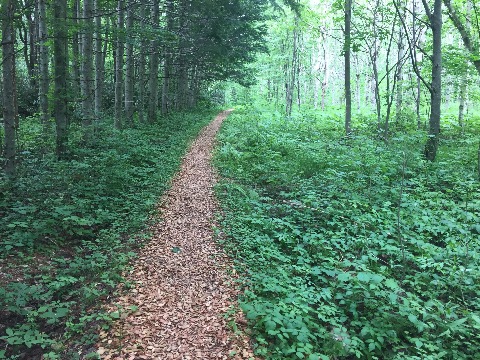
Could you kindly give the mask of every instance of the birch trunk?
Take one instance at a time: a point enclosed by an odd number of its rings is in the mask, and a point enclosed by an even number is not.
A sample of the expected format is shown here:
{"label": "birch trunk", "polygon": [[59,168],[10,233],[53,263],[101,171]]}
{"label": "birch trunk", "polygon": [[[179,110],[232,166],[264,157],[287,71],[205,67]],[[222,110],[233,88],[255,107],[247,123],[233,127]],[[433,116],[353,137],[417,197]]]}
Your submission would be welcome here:
{"label": "birch trunk", "polygon": [[344,48],[345,70],[345,102],[346,106],[345,115],[345,131],[348,136],[351,132],[351,74],[351,59],[350,61],[351,53],[351,27],[352,5],[352,0],[345,0],[345,39]]}

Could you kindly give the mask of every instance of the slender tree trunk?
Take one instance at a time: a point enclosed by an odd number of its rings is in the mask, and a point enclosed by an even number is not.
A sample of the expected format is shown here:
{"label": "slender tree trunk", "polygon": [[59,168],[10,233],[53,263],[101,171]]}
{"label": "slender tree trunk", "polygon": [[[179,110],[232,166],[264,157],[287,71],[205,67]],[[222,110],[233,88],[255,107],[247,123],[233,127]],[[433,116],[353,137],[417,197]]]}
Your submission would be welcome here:
{"label": "slender tree trunk", "polygon": [[435,160],[438,148],[440,128],[442,85],[441,79],[442,63],[442,52],[441,47],[442,33],[442,0],[435,0],[433,13],[430,13],[426,0],[422,0],[423,2],[430,20],[433,36],[432,74],[431,91],[431,111],[429,121],[429,136],[425,148],[425,156],[428,160],[433,161]]}
{"label": "slender tree trunk", "polygon": [[381,111],[381,106],[380,89],[378,69],[377,60],[378,55],[377,48],[376,39],[373,45],[373,51],[371,48],[371,57],[373,72],[374,90],[375,102],[377,118],[377,126],[380,131],[382,126]]}
{"label": "slender tree trunk", "polygon": [[459,100],[458,124],[461,128],[463,133],[465,125],[464,116],[465,105],[466,99],[466,88],[467,84],[465,83],[467,82],[464,78],[460,87]]}
{"label": "slender tree trunk", "polygon": [[56,125],[56,153],[59,160],[65,159],[67,155],[67,151],[66,147],[68,134],[67,131],[68,126],[67,117],[67,38],[68,34],[66,24],[67,0],[55,0],[54,5],[54,64],[55,68],[54,113]]}
{"label": "slender tree trunk", "polygon": [[14,16],[16,9],[16,0],[2,0],[2,54],[3,66],[2,70],[3,78],[3,105],[4,137],[5,141],[4,154],[5,162],[4,166],[6,175],[12,176],[15,174],[16,150],[16,136],[17,110],[16,105],[17,101],[15,55],[15,39]]}
{"label": "slender tree trunk", "polygon": [[94,108],[95,118],[98,119],[101,115],[103,105],[102,101],[104,85],[104,72],[105,72],[103,48],[102,35],[101,26],[102,28],[101,19],[101,14],[99,14],[99,0],[94,0],[95,18],[95,110]]}
{"label": "slender tree trunk", "polygon": [[345,70],[345,102],[346,106],[345,115],[345,131],[348,136],[351,132],[351,118],[352,114],[351,101],[351,58],[351,27],[352,5],[352,0],[345,0],[345,39],[344,48]]}
{"label": "slender tree trunk", "polygon": [[[164,49],[165,62],[164,65],[164,77],[162,93],[162,114],[167,114],[169,110],[170,85],[171,81],[172,55],[172,51],[170,46],[165,46]],[[173,18],[174,4],[173,0],[167,0],[166,3],[167,30],[168,34],[169,33],[173,32]]]}
{"label": "slender tree trunk", "polygon": [[[403,27],[400,21],[398,40],[397,64],[396,79],[396,85],[397,89],[396,96],[396,121],[398,124],[401,120],[402,111],[403,103],[403,59],[405,56],[405,45],[404,38],[405,36]],[[405,16],[406,5],[405,1],[401,1],[400,6],[402,7],[400,16]]]}
{"label": "slender tree trunk", "polygon": [[322,89],[321,87],[322,92],[321,105],[322,110],[325,110],[326,92],[328,84],[329,78],[328,65],[328,61],[325,43],[326,39],[326,37],[324,33],[322,33],[322,40],[323,57],[324,61],[323,68],[323,72]]}
{"label": "slender tree trunk", "polygon": [[[458,123],[461,128],[463,134],[465,126],[464,116],[467,90],[468,86],[468,74],[464,74],[461,80],[459,98],[459,106]],[[471,22],[470,15],[472,11],[472,2],[469,0],[467,2],[467,14],[465,28],[466,33],[470,35],[471,26]]]}
{"label": "slender tree trunk", "polygon": [[176,106],[177,110],[183,110],[186,106],[187,93],[188,85],[187,45],[186,41],[188,34],[188,24],[187,20],[188,12],[188,0],[181,0],[179,8],[179,20],[180,36],[179,49],[176,68],[177,77]]}
{"label": "slender tree trunk", "polygon": [[356,67],[355,72],[356,70],[356,103],[357,111],[360,111],[361,105],[360,83],[359,61],[358,56],[355,56],[355,61]]}
{"label": "slender tree trunk", "polygon": [[287,64],[286,68],[290,70],[286,72],[286,115],[290,116],[292,111],[293,99],[295,88],[296,82],[298,54],[298,19],[296,16],[293,32],[292,55],[291,62],[289,66]]}
{"label": "slender tree trunk", "polygon": [[93,29],[94,25],[93,20],[93,0],[83,0],[84,34],[83,38],[82,53],[83,64],[82,69],[82,112],[84,125],[89,126],[91,125],[94,117],[93,113],[94,109],[94,91],[93,87],[94,83],[93,74]]}
{"label": "slender tree trunk", "polygon": [[116,46],[115,59],[115,117],[114,124],[116,129],[121,129],[123,122],[123,111],[122,106],[124,82],[123,83],[124,43],[123,33],[124,29],[124,0],[118,0],[118,5],[117,10],[118,14],[117,25]]}
{"label": "slender tree trunk", "polygon": [[80,80],[81,76],[80,67],[80,50],[81,46],[80,41],[81,37],[78,29],[80,14],[80,5],[79,0],[74,0],[72,9],[73,25],[75,28],[72,37],[72,50],[73,60],[72,67],[73,73],[72,90],[74,99],[77,99],[80,93]]}
{"label": "slender tree trunk", "polygon": [[[149,83],[149,98],[148,117],[148,121],[151,123],[155,122],[157,117],[158,95],[158,83],[159,61],[159,43],[156,39],[151,42],[150,66]],[[153,10],[152,19],[154,27],[159,25],[159,0],[153,0]]]}
{"label": "slender tree trunk", "polygon": [[[145,36],[141,36],[141,41],[139,58],[138,65],[138,106],[137,110],[138,114],[138,119],[140,123],[145,123],[145,113],[144,109],[145,103],[145,76],[146,78],[145,69],[146,61],[147,43],[145,39],[144,40]],[[147,4],[146,0],[141,0],[140,9],[139,13],[140,19],[141,29],[146,29],[146,12]]]}
{"label": "slender tree trunk", "polygon": [[[133,42],[129,39],[126,46],[126,61],[125,65],[126,69],[125,76],[125,120],[128,125],[133,126],[134,104],[134,65]],[[126,28],[126,32],[127,36],[131,36],[133,30],[134,22],[134,11],[133,7],[134,3],[132,0],[128,0],[127,5],[128,9],[127,13]]]}
{"label": "slender tree trunk", "polygon": [[50,117],[48,100],[49,82],[49,58],[47,42],[48,38],[46,22],[46,5],[45,0],[38,0],[38,23],[39,45],[39,107],[41,120],[45,135],[48,131],[48,122]]}

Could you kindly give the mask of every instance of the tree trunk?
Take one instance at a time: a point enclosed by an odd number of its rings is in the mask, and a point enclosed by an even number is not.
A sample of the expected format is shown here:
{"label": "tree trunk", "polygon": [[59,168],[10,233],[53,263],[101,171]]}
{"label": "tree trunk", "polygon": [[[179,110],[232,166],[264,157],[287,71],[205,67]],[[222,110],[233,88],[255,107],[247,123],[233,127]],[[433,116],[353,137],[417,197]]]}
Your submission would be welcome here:
{"label": "tree trunk", "polygon": [[431,111],[429,121],[429,136],[425,148],[425,156],[428,160],[433,161],[435,160],[438,148],[440,128],[441,106],[441,90],[442,52],[441,48],[442,12],[442,0],[435,0],[433,13],[430,13],[426,0],[422,0],[425,8],[430,20],[433,36],[432,74],[431,91]]}
{"label": "tree trunk", "polygon": [[118,0],[118,5],[117,9],[118,13],[117,26],[116,41],[115,64],[115,114],[114,125],[116,129],[121,129],[123,122],[123,111],[122,106],[123,94],[124,82],[123,84],[124,42],[123,36],[124,26],[124,0]]}
{"label": "tree trunk", "polygon": [[[129,39],[126,46],[126,61],[125,65],[126,69],[125,76],[125,120],[128,125],[131,126],[133,125],[134,106],[134,100],[133,96],[134,90],[134,73],[133,42]],[[134,11],[133,6],[134,4],[132,0],[128,0],[127,5],[128,9],[127,13],[126,28],[126,32],[127,36],[131,36],[133,31],[134,19]]]}
{"label": "tree trunk", "polygon": [[39,108],[41,120],[44,129],[44,133],[47,133],[48,129],[48,122],[50,117],[48,100],[49,82],[49,58],[47,42],[48,38],[46,22],[46,5],[45,0],[38,0],[38,23],[39,45]]}
{"label": "tree trunk", "polygon": [[[398,43],[397,61],[396,82],[397,89],[396,98],[396,121],[398,124],[401,120],[402,111],[403,103],[403,59],[405,55],[404,29],[400,21]],[[403,7],[400,16],[405,16],[405,11],[406,5],[404,1],[399,4]]]}
{"label": "tree trunk", "polygon": [[351,105],[351,75],[350,77],[351,69],[351,27],[352,5],[352,0],[345,0],[345,35],[344,51],[345,67],[345,102],[346,106],[345,115],[345,130],[347,137],[351,132],[351,118],[352,112]]}
{"label": "tree trunk", "polygon": [[78,30],[79,20],[81,14],[80,9],[80,4],[79,0],[74,0],[72,9],[73,25],[75,27],[72,38],[73,69],[73,73],[72,90],[74,99],[77,100],[80,93],[80,88],[81,76],[80,65],[81,43],[81,36]]}
{"label": "tree trunk", "polygon": [[[159,43],[156,39],[151,42],[150,66],[149,83],[149,99],[148,116],[148,120],[151,124],[156,121],[157,114],[158,96],[158,83],[159,61]],[[159,0],[153,0],[153,26],[159,26]]]}
{"label": "tree trunk", "polygon": [[[162,93],[162,113],[163,115],[167,114],[169,110],[170,84],[171,80],[172,54],[171,55],[172,50],[169,46],[165,46],[164,49],[165,62],[164,69],[164,77]],[[167,0],[166,2],[167,32],[169,33],[173,32],[173,18],[174,4],[173,0]]]}
{"label": "tree trunk", "polygon": [[93,85],[94,83],[93,74],[93,5],[92,0],[83,0],[84,34],[83,38],[82,53],[83,64],[82,69],[82,112],[84,125],[89,126],[92,124],[93,116],[94,96]]}
{"label": "tree trunk", "polygon": [[360,84],[360,67],[359,63],[358,56],[355,56],[356,69],[356,103],[357,111],[359,112],[361,107],[361,103]]}
{"label": "tree trunk", "polygon": [[467,83],[466,76],[465,76],[460,86],[459,102],[459,106],[458,123],[461,128],[463,133],[465,125],[464,116],[465,105],[466,99],[466,91]]}
{"label": "tree trunk", "polygon": [[293,32],[292,55],[291,61],[290,65],[286,65],[286,68],[290,70],[286,72],[286,83],[285,81],[286,89],[286,115],[290,116],[292,111],[293,99],[295,89],[296,81],[297,70],[298,54],[298,18],[295,16],[295,20]]}
{"label": "tree trunk", "polygon": [[326,37],[324,33],[322,33],[322,40],[323,57],[324,61],[323,68],[323,77],[321,89],[322,90],[321,107],[322,110],[325,110],[326,93],[329,79],[328,65],[328,61],[325,43],[326,39]]}
{"label": "tree trunk", "polygon": [[103,107],[102,100],[104,87],[104,83],[105,63],[104,64],[105,57],[103,53],[103,47],[101,27],[101,16],[99,13],[99,0],[94,0],[95,18],[95,83],[95,107],[94,112],[96,120],[100,117]]}
{"label": "tree trunk", "polygon": [[68,134],[67,131],[68,126],[67,117],[67,38],[68,34],[66,24],[67,0],[55,0],[54,5],[54,62],[55,70],[54,74],[55,78],[54,103],[54,113],[56,125],[56,153],[59,160],[65,159],[67,155],[67,151],[66,147]]}
{"label": "tree trunk", "polygon": [[[141,124],[145,122],[145,113],[144,109],[145,103],[145,76],[146,78],[145,69],[146,61],[147,43],[145,39],[145,36],[141,36],[141,41],[139,58],[138,65],[138,105],[137,109],[138,115],[138,120]],[[146,29],[146,18],[145,20],[147,4],[146,0],[141,0],[139,16],[140,16],[140,21],[141,29]]]}
{"label": "tree trunk", "polygon": [[381,107],[380,88],[378,71],[377,60],[378,52],[377,54],[377,49],[376,40],[375,42],[373,52],[370,56],[371,56],[372,65],[373,71],[374,91],[376,111],[377,117],[377,126],[379,130],[380,130],[382,126],[381,111]]}
{"label": "tree trunk", "polygon": [[16,0],[2,0],[2,48],[3,67],[2,71],[3,77],[3,105],[4,137],[5,141],[4,154],[5,161],[4,168],[7,175],[12,176],[15,174],[16,150],[16,136],[17,110],[16,106],[17,100],[15,58],[15,30],[13,21],[15,12]]}

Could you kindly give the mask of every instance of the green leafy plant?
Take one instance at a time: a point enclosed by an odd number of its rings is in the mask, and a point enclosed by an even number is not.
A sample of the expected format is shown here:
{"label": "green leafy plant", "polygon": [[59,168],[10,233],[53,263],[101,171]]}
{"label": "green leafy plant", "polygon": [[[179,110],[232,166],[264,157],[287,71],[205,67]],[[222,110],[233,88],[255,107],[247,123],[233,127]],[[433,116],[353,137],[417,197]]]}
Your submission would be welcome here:
{"label": "green leafy plant", "polygon": [[244,274],[244,292],[241,303],[256,340],[256,352],[268,359],[327,359],[331,358],[402,359],[428,359],[475,358],[480,342],[478,327],[480,284],[478,271],[480,238],[476,228],[479,222],[480,190],[475,175],[475,144],[467,134],[463,140],[450,140],[446,132],[437,163],[426,163],[421,157],[424,136],[414,133],[399,134],[386,143],[372,136],[373,129],[366,127],[347,140],[325,115],[296,114],[294,121],[271,115],[268,110],[246,109],[235,113],[228,119],[219,138],[220,146],[216,153],[216,164],[224,180],[216,187],[224,212],[222,227],[224,248],[235,260],[239,271]]}

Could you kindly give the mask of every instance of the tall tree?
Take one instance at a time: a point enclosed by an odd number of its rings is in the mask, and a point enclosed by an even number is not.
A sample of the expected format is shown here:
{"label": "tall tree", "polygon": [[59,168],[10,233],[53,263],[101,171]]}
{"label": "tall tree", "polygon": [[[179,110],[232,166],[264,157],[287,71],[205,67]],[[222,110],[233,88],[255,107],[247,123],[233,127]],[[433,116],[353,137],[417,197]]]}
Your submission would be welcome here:
{"label": "tall tree", "polygon": [[[396,97],[396,123],[400,122],[402,113],[403,103],[403,91],[404,93],[403,84],[403,64],[405,56],[405,52],[404,29],[399,20],[398,39],[397,66],[396,77],[396,84],[397,88]],[[402,0],[400,3],[401,16],[405,17],[406,11],[406,0]]]}
{"label": "tall tree", "polygon": [[[146,62],[147,42],[145,36],[141,36],[140,51],[138,65],[138,98],[137,105],[138,119],[140,123],[145,123],[145,113],[144,109],[145,103],[145,76],[146,78],[145,69]],[[140,22],[140,26],[141,30],[145,31],[147,24],[146,18],[147,0],[141,0],[139,12]]]}
{"label": "tall tree", "polygon": [[3,82],[3,112],[5,144],[4,146],[5,170],[6,174],[11,176],[15,174],[16,150],[17,99],[16,78],[15,55],[15,33],[14,20],[16,8],[16,0],[2,0],[2,7],[1,11],[2,19],[2,34]]}
{"label": "tall tree", "polygon": [[104,88],[105,60],[105,55],[103,51],[102,32],[102,19],[99,8],[99,0],[94,0],[95,20],[95,105],[94,112],[97,120],[101,113],[103,105],[102,100]]}
{"label": "tall tree", "polygon": [[134,20],[134,0],[127,0],[127,11],[126,30],[127,38],[126,36],[127,44],[126,42],[125,83],[125,120],[127,124],[131,125],[133,124],[134,106],[134,50],[132,32],[133,34]]}
{"label": "tall tree", "polygon": [[71,15],[73,19],[72,49],[73,58],[72,61],[73,78],[72,85],[72,89],[73,97],[77,100],[80,93],[81,74],[80,67],[81,69],[81,40],[82,36],[79,30],[80,28],[81,11],[80,0],[73,0],[71,11]]}
{"label": "tall tree", "polygon": [[[155,36],[155,39],[151,41],[150,58],[149,86],[149,96],[148,113],[147,117],[149,122],[152,123],[156,121],[158,100],[158,82],[159,60],[159,41]],[[159,0],[153,0],[153,6],[152,23],[154,28],[157,29],[159,25]]]}
{"label": "tall tree", "polygon": [[48,99],[49,81],[50,83],[49,74],[49,57],[47,41],[48,37],[46,19],[46,0],[38,0],[37,5],[38,17],[37,15],[38,23],[39,47],[39,107],[41,120],[45,131],[50,117]]}
{"label": "tall tree", "polygon": [[431,109],[429,121],[429,129],[427,142],[425,146],[425,156],[428,160],[433,161],[435,160],[438,148],[440,128],[442,89],[442,50],[441,46],[442,40],[442,0],[435,0],[434,3],[433,13],[431,10],[426,0],[422,0],[423,5],[430,22],[430,27],[432,30],[433,43],[432,66],[432,77],[431,84],[429,88],[431,95]]}
{"label": "tall tree", "polygon": [[57,158],[61,160],[67,158],[67,141],[68,133],[67,104],[67,43],[68,35],[66,19],[67,15],[67,0],[54,0],[54,75],[55,79],[54,102],[54,114],[56,125],[56,150]]}
{"label": "tall tree", "polygon": [[[170,102],[170,90],[172,67],[172,51],[171,47],[165,44],[164,49],[164,55],[165,59],[164,68],[164,76],[162,94],[162,114],[166,114],[169,110]],[[168,35],[173,34],[174,28],[174,4],[173,0],[166,0],[166,16],[167,28],[166,28]]]}
{"label": "tall tree", "polygon": [[93,0],[83,0],[83,30],[82,57],[83,61],[82,72],[82,108],[84,124],[91,125],[94,115],[94,95],[93,62],[93,41],[94,21]]}
{"label": "tall tree", "polygon": [[352,0],[345,0],[345,4],[344,35],[344,47],[345,75],[345,103],[346,107],[345,112],[345,131],[348,136],[351,132],[352,103],[351,94],[351,28],[352,6]]}
{"label": "tall tree", "polygon": [[124,50],[124,4],[124,0],[118,0],[117,5],[117,17],[116,41],[115,62],[115,115],[114,124],[117,129],[121,128],[123,124],[123,113],[122,102],[124,94],[123,93],[124,84],[123,79]]}

